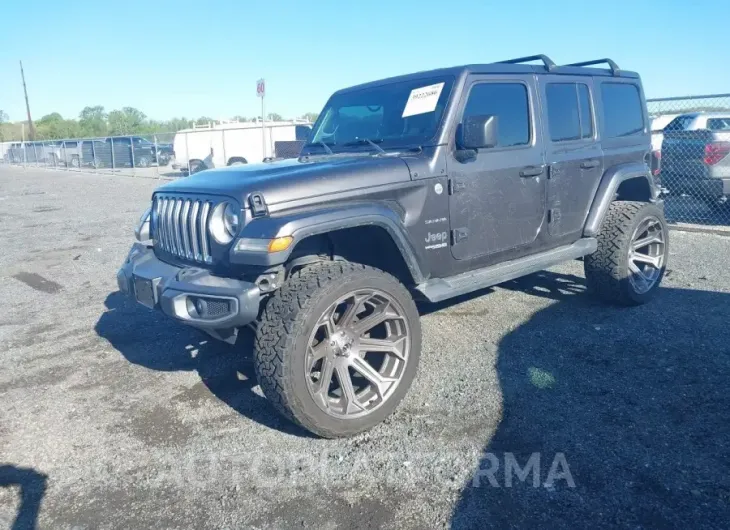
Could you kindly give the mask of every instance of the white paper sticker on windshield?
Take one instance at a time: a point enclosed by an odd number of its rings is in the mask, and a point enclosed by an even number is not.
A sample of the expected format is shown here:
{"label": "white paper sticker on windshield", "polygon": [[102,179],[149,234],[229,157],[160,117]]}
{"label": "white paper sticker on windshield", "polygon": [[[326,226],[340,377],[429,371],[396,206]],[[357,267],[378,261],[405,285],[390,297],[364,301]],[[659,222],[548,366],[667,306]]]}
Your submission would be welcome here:
{"label": "white paper sticker on windshield", "polygon": [[405,106],[402,116],[403,118],[415,115],[432,112],[436,109],[437,103],[444,85],[444,82],[412,90]]}

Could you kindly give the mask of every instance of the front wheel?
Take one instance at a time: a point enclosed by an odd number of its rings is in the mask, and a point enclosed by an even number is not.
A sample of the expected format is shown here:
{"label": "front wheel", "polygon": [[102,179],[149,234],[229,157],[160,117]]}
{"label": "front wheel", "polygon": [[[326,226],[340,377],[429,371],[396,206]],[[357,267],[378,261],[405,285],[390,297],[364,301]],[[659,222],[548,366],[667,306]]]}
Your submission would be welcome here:
{"label": "front wheel", "polygon": [[255,353],[255,365],[258,381],[265,395],[283,415],[317,435],[330,438],[354,435],[375,426],[391,414],[407,392],[416,374],[421,348],[421,333],[419,315],[410,294],[398,280],[383,271],[355,263],[343,262],[329,262],[310,266],[295,272],[267,303],[257,330]]}
{"label": "front wheel", "polygon": [[655,295],[665,272],[668,255],[668,230],[663,212],[656,204],[628,201],[615,201],[610,206],[597,237],[598,245],[596,252],[585,257],[584,264],[586,279],[589,290],[594,294],[607,301],[624,305],[639,305],[648,301]]}

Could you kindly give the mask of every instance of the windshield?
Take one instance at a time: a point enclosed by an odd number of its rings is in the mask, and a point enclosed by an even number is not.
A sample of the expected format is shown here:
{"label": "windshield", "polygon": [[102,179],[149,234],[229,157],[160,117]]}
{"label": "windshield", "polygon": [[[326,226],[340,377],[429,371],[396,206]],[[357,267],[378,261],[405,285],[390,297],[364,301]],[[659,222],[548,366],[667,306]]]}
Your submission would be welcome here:
{"label": "windshield", "polygon": [[378,151],[377,146],[382,149],[421,146],[431,144],[435,139],[454,81],[453,77],[441,77],[398,82],[335,95],[329,100],[316,123],[305,149],[309,152],[327,152],[327,146],[333,152],[360,150]]}

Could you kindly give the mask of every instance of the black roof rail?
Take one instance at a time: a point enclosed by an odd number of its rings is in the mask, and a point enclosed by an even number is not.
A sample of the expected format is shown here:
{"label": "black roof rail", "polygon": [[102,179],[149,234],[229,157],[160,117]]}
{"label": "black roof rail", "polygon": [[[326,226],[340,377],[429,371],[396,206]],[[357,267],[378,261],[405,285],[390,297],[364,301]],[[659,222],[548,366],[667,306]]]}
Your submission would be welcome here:
{"label": "black roof rail", "polygon": [[556,68],[556,63],[551,60],[550,58],[543,54],[539,54],[537,55],[529,56],[506,60],[496,62],[498,63],[515,64],[530,62],[539,60],[543,62],[544,65],[547,70],[550,71]]}
{"label": "black roof rail", "polygon": [[581,67],[590,66],[601,64],[607,64],[611,71],[614,76],[620,75],[621,71],[618,65],[612,60],[608,58],[604,58],[600,59],[568,64],[563,66]]}

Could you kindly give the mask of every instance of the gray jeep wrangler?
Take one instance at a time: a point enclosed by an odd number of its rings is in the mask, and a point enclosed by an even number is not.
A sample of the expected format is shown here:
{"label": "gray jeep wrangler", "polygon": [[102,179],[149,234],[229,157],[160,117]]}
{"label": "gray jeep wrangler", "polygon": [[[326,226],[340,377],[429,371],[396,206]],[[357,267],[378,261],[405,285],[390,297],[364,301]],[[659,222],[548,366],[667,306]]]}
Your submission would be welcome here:
{"label": "gray jeep wrangler", "polygon": [[403,398],[416,374],[421,350],[421,332],[415,299],[437,302],[526,275],[568,260],[583,258],[588,289],[606,301],[624,305],[643,304],[655,294],[665,270],[668,253],[668,232],[657,187],[651,177],[649,123],[640,77],[607,59],[561,66],[542,55],[493,63],[441,69],[373,82],[338,91],[328,101],[298,159],[205,171],[158,188],[136,231],[137,240],[118,274],[118,288],[143,304],[224,341],[234,342],[241,327],[253,324],[256,331],[254,358],[257,376],[264,394],[284,416],[323,437],[347,436],[369,429],[387,417]]}

